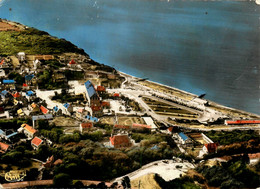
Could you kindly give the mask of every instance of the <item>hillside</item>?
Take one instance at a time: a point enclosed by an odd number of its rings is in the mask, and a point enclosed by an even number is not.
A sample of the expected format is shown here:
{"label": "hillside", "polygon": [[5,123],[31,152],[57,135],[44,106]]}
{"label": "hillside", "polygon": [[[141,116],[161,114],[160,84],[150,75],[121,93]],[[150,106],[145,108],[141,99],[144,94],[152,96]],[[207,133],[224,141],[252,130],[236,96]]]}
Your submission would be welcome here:
{"label": "hillside", "polygon": [[5,56],[13,55],[19,52],[24,52],[27,54],[59,54],[63,53],[68,52],[76,53],[86,55],[83,49],[79,49],[78,47],[74,45],[70,42],[64,39],[60,39],[51,36],[46,32],[41,31],[33,28],[26,27],[17,29],[18,27],[11,28],[14,23],[0,20],[0,24],[5,26],[9,24],[9,26],[5,31],[3,27],[0,31],[0,55]]}

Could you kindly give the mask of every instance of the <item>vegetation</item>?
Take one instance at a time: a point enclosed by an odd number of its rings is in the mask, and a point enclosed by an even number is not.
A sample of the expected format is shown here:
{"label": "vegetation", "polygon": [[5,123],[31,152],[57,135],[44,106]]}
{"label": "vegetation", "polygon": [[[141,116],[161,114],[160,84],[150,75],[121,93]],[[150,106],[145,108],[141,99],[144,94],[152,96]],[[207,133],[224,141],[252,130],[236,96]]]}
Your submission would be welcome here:
{"label": "vegetation", "polygon": [[255,131],[251,130],[243,130],[225,131],[217,131],[211,130],[213,131],[207,132],[207,136],[210,138],[215,142],[217,142],[221,145],[228,145],[234,143],[234,141],[238,143],[239,142],[243,142],[248,141],[251,139],[260,139],[260,136]]}
{"label": "vegetation", "polygon": [[67,85],[67,83],[54,82],[52,78],[53,71],[51,70],[45,70],[42,72],[38,73],[37,78],[38,76],[38,85],[40,89],[46,89],[50,90],[54,89],[65,88]]}
{"label": "vegetation", "polygon": [[155,174],[155,179],[157,183],[158,183],[161,188],[166,189],[196,189],[200,189],[200,186],[199,186],[195,184],[193,179],[187,176],[186,176],[169,181],[168,182],[166,181],[157,174]]}
{"label": "vegetation", "polygon": [[69,42],[64,39],[60,39],[53,37],[52,37],[47,33],[33,28],[29,28],[21,31],[1,31],[0,34],[0,42],[1,40],[0,48],[1,50],[0,55],[5,56],[17,54],[19,52],[24,52],[27,54],[60,54],[66,52],[73,52],[81,54],[85,54],[84,50],[78,48],[70,42]]}
{"label": "vegetation", "polygon": [[195,169],[204,176],[208,181],[209,186],[224,188],[228,189],[233,188],[255,188],[260,186],[260,177],[257,173],[250,169],[248,165],[247,164],[248,158],[244,157],[238,157],[226,163],[222,163],[221,165],[217,165],[210,167],[203,165]]}
{"label": "vegetation", "polygon": [[72,95],[65,92],[66,93],[60,93],[62,94],[55,93],[55,96],[52,97],[52,100],[55,100],[63,103],[66,102],[74,102],[81,101],[81,102],[85,101],[85,100],[82,94],[78,95]]}

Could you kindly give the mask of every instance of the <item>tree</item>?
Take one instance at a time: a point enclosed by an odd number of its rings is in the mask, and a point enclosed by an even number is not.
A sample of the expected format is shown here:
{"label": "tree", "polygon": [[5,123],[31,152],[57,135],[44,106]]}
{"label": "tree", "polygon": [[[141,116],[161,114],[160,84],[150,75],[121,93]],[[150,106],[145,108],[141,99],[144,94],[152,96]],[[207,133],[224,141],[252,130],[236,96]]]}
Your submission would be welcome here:
{"label": "tree", "polygon": [[69,175],[64,173],[60,173],[56,175],[55,174],[53,181],[53,185],[56,187],[68,187],[72,185],[72,181]]}
{"label": "tree", "polygon": [[126,177],[123,177],[122,186],[123,184],[124,189],[130,189],[131,187],[131,185],[130,180],[128,176],[124,176]]}

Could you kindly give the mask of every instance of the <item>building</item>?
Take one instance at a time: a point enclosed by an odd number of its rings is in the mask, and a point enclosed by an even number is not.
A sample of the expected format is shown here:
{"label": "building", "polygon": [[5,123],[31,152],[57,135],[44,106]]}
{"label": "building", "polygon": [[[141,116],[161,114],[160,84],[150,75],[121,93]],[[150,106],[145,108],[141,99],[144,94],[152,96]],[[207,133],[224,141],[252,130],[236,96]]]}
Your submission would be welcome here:
{"label": "building", "polygon": [[16,55],[18,56],[18,60],[21,62],[25,61],[26,56],[25,58],[25,52],[20,52]]}
{"label": "building", "polygon": [[151,126],[150,125],[140,124],[133,123],[132,125],[132,129],[142,129],[140,130],[144,129],[148,129],[151,130]]}
{"label": "building", "polygon": [[93,129],[93,123],[91,122],[84,122],[86,123],[81,123],[79,127],[80,132],[83,133],[85,131],[89,131],[92,127]]}
{"label": "building", "polygon": [[15,89],[15,80],[3,79],[2,83],[3,83],[4,86],[7,90],[7,88],[11,89]]}
{"label": "building", "polygon": [[98,94],[97,93],[95,89],[93,84],[89,81],[87,81],[86,83],[85,81],[86,95],[86,96],[90,105],[91,108],[94,115],[100,115],[102,112],[102,106],[101,101]]}
{"label": "building", "polygon": [[180,132],[179,134],[178,132],[178,137],[181,142],[181,144],[186,145],[191,145],[192,144],[192,140],[186,135],[182,132]]}
{"label": "building", "polygon": [[22,132],[29,138],[33,138],[37,132],[37,130],[36,130],[32,127],[27,124],[22,124],[20,128],[19,127],[18,132]]}
{"label": "building", "polygon": [[40,111],[41,110],[43,114],[46,114],[50,111],[48,109],[41,105],[40,107]]}
{"label": "building", "polygon": [[78,67],[77,66],[77,64],[74,60],[73,58],[69,63],[68,66],[72,68]]}
{"label": "building", "polygon": [[35,137],[31,140],[31,144],[34,149],[37,150],[39,147],[43,142],[43,140],[37,137]]}
{"label": "building", "polygon": [[128,135],[113,135],[115,136],[111,136],[110,139],[110,146],[116,148],[122,148],[131,147],[132,145],[130,138],[129,139]]}
{"label": "building", "polygon": [[217,153],[217,149],[218,145],[215,143],[206,143],[208,144],[204,144],[203,149],[204,152],[207,153]]}
{"label": "building", "polygon": [[9,148],[10,146],[9,145],[2,142],[0,142],[0,153],[6,153],[6,152]]}
{"label": "building", "polygon": [[225,125],[236,125],[251,124],[260,124],[260,120],[225,120]]}

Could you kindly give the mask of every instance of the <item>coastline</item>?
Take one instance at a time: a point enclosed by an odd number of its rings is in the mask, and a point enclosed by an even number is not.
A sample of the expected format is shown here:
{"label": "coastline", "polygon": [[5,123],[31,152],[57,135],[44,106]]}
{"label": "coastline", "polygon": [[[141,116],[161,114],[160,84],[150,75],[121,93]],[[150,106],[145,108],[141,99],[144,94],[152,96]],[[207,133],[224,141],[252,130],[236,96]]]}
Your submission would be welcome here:
{"label": "coastline", "polygon": [[[181,94],[184,95],[189,98],[187,99],[192,99],[198,97],[198,96],[194,94],[177,88],[156,82],[148,80],[143,81],[138,83],[144,86],[149,85],[159,86],[158,87],[164,92],[169,94],[172,94],[172,92],[176,92]],[[212,107],[217,109],[218,111],[222,112],[227,113],[227,111],[230,111],[233,115],[237,115],[238,118],[241,114],[245,116],[250,117],[260,118],[260,115],[235,108],[229,107],[222,104],[220,104],[211,100],[205,99],[206,100],[210,103]],[[138,79],[143,79],[138,77],[130,75],[124,72],[117,70],[117,72],[125,76],[126,77]],[[143,83],[145,84],[142,84]],[[170,90],[170,93],[169,92]]]}

